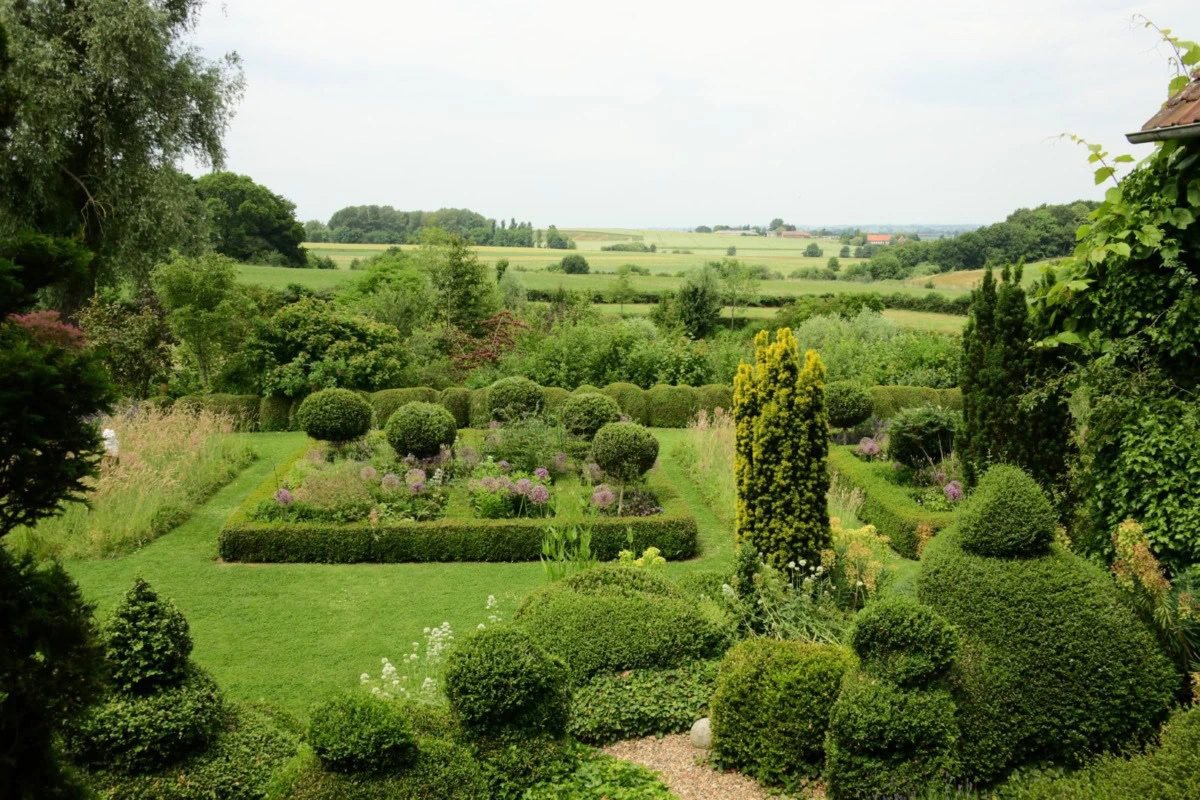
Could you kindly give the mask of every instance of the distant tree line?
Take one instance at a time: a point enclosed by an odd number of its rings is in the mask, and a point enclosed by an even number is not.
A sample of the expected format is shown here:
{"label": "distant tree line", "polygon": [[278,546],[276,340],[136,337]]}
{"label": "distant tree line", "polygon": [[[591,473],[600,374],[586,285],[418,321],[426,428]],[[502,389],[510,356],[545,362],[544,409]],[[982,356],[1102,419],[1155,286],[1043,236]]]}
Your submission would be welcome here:
{"label": "distant tree line", "polygon": [[460,236],[474,245],[490,246],[533,247],[541,245],[541,237],[530,222],[519,222],[515,219],[497,221],[467,209],[443,208],[436,211],[401,211],[389,206],[364,205],[345,207],[334,213],[327,223],[316,220],[308,220],[304,225],[307,242],[322,242],[386,244],[413,244],[422,242],[423,230],[435,228]]}

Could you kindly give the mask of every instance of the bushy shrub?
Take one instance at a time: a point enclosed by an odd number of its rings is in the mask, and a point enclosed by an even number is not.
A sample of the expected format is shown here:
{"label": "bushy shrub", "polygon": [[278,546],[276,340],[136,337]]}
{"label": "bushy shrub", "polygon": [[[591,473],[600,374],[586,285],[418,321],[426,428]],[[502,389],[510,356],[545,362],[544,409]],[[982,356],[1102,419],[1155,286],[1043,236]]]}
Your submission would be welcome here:
{"label": "bushy shrub", "polygon": [[491,735],[473,740],[472,751],[480,765],[489,800],[524,800],[526,792],[535,785],[554,781],[571,772],[577,764],[575,752],[560,737],[548,735],[532,735],[519,731],[507,731],[497,735]]}
{"label": "bushy shrub", "polygon": [[597,386],[585,383],[579,385],[573,390],[572,394],[591,394],[598,393],[601,391]]}
{"label": "bushy shrub", "polygon": [[829,717],[825,777],[830,800],[871,800],[882,797],[922,797],[924,791],[946,787],[959,775],[959,763],[956,756],[958,731],[955,721],[955,705],[947,690],[904,689],[890,682],[858,674],[848,675]]}
{"label": "bushy shrub", "polygon": [[603,390],[604,393],[615,400],[620,407],[622,413],[632,421],[642,424],[648,424],[648,403],[645,390],[634,384],[625,382],[618,382],[607,385]]}
{"label": "bushy shrub", "polygon": [[675,428],[685,428],[701,407],[700,393],[692,386],[658,384],[649,389],[646,394],[648,424],[652,427]]}
{"label": "bushy shrub", "polygon": [[290,409],[293,402],[291,398],[276,396],[268,396],[261,399],[258,413],[259,425],[259,430],[263,432],[276,432],[287,431],[290,426]]}
{"label": "bushy shrub", "polygon": [[410,455],[420,458],[428,458],[437,455],[442,447],[453,445],[457,435],[457,426],[452,413],[442,406],[431,403],[413,402],[401,407],[386,422],[385,433],[389,443],[399,458]]}
{"label": "bushy shrub", "polygon": [[311,710],[306,740],[327,769],[342,772],[384,772],[410,764],[415,758],[415,740],[407,717],[399,701],[374,697],[364,692],[354,692],[335,697],[320,703]]}
{"label": "bushy shrub", "polygon": [[912,468],[926,467],[937,463],[952,452],[958,414],[948,410],[933,406],[921,406],[903,409],[894,415],[888,428],[888,454],[892,459]]}
{"label": "bushy shrub", "polygon": [[559,412],[562,407],[573,395],[566,390],[559,387],[542,387],[543,401],[543,406],[547,412]]}
{"label": "bushy shrub", "polygon": [[297,422],[300,428],[312,438],[332,442],[346,442],[359,438],[367,433],[371,426],[372,410],[370,404],[358,393],[345,389],[325,389],[312,394],[303,400],[297,412]]}
{"label": "bushy shrub", "polygon": [[465,388],[451,387],[442,391],[440,398],[441,403],[453,416],[458,428],[470,428],[470,418],[471,390]]}
{"label": "bushy shrub", "polygon": [[396,411],[403,406],[413,402],[438,403],[440,399],[439,393],[434,389],[427,387],[415,387],[413,388],[387,389],[375,392],[370,395],[370,402],[374,411],[374,423],[376,427],[382,428]]}
{"label": "bushy shrub", "polygon": [[851,662],[842,648],[803,642],[756,638],[740,642],[722,660],[711,705],[713,756],[724,766],[734,766],[768,784],[787,784],[797,779],[820,774],[826,726],[844,674]]}
{"label": "bushy shrub", "polygon": [[587,274],[589,271],[589,265],[586,258],[582,255],[577,253],[573,253],[563,257],[560,263],[562,272],[566,274]]}
{"label": "bushy shrub", "polygon": [[870,393],[862,386],[852,381],[840,381],[826,384],[826,402],[829,418],[829,423],[832,427],[844,429],[856,426],[868,420],[873,412],[873,403]]}
{"label": "bushy shrub", "polygon": [[472,389],[470,404],[470,428],[487,428],[491,420],[491,415],[489,403],[489,390],[486,388]]}
{"label": "bushy shrub", "polygon": [[104,635],[107,662],[110,666],[110,676],[115,689],[125,693],[146,693],[177,685],[186,676],[192,645],[188,622],[171,600],[161,598],[144,580],[137,578],[105,626]]}
{"label": "bushy shrub", "polygon": [[718,662],[700,660],[672,669],[645,669],[627,670],[617,674],[596,676],[575,690],[572,697],[568,733],[580,741],[599,746],[622,740],[687,732],[695,721],[706,715],[709,702],[715,687]]}
{"label": "bushy shrub", "polygon": [[1001,465],[988,469],[960,512],[959,523],[961,541],[963,549],[976,555],[1013,558],[1044,555],[1049,552],[1055,534],[1056,518],[1048,498],[1034,479],[1017,467]]}
{"label": "bushy shrub", "polygon": [[931,405],[953,410],[961,411],[963,406],[961,391],[957,388],[947,389],[940,389],[918,386],[887,385],[870,387],[869,392],[871,396],[874,415],[886,420],[890,419],[902,409],[916,406]]}
{"label": "bushy shrub", "polygon": [[733,391],[731,385],[721,384],[707,384],[697,388],[701,408],[711,413],[719,408],[731,413],[733,404]]}
{"label": "bushy shrub", "polygon": [[536,785],[525,794],[523,800],[610,800],[676,800],[676,796],[659,779],[656,773],[644,766],[615,758],[586,748],[581,748],[579,766],[567,776]]}
{"label": "bushy shrub", "polygon": [[521,377],[508,377],[495,382],[488,390],[488,403],[492,419],[505,422],[539,414],[542,410],[543,398],[540,386],[528,379]]}
{"label": "bushy shrub", "polygon": [[569,433],[590,441],[600,429],[610,423],[618,422],[621,416],[621,409],[615,400],[603,394],[575,394],[564,402],[559,412],[562,423]]}
{"label": "bushy shrub", "polygon": [[918,685],[937,678],[947,670],[957,656],[959,647],[958,631],[930,608],[902,595],[892,595],[869,604],[856,615],[849,641],[851,647],[858,656],[864,671],[873,677],[890,681],[903,686]]}
{"label": "bushy shrub", "polygon": [[512,421],[497,429],[489,431],[483,442],[482,451],[497,461],[508,461],[515,469],[531,473],[539,467],[549,468],[557,455],[567,449],[567,442],[562,429],[551,424],[541,417],[530,416]]}
{"label": "bushy shrub", "polygon": [[481,766],[466,746],[447,739],[422,737],[418,739],[416,760],[402,771],[389,774],[348,774],[326,771],[314,754],[303,755],[274,781],[272,796],[292,800],[432,800],[490,800],[491,796],[486,786]]}
{"label": "bushy shrub", "polygon": [[635,481],[653,466],[658,457],[659,445],[657,438],[646,428],[635,423],[608,423],[598,430],[593,439],[592,450],[593,458],[605,473],[621,481]]}
{"label": "bushy shrub", "polygon": [[963,652],[949,676],[958,710],[965,778],[985,781],[1029,760],[1073,763],[1091,755],[1144,739],[1166,712],[1179,681],[1151,635],[1122,603],[1113,580],[1101,568],[1058,548],[1043,557],[1008,559],[981,557],[962,550],[960,531],[950,527],[924,547],[917,596],[963,632]]}

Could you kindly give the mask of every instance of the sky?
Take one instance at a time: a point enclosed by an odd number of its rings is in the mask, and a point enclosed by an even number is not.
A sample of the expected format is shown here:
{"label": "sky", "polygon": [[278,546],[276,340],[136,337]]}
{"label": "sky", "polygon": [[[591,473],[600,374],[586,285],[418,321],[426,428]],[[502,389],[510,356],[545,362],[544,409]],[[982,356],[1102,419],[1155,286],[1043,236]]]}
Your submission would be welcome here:
{"label": "sky", "polygon": [[705,2],[532,0],[339,0],[227,0],[206,6],[194,41],[209,58],[234,50],[243,58],[247,88],[226,136],[227,168],[248,175],[296,203],[299,219],[325,219],[346,205],[379,204],[406,210],[466,207],[490,217],[530,220],[538,227],[691,227],[702,224],[765,224],[775,217],[806,226],[864,223],[987,224],[1018,208],[1099,196],[1083,148],[1055,138],[1067,131],[1141,159],[1150,147],[1128,145],[1122,134],[1138,129],[1166,97],[1169,49],[1130,17],[1140,12],[1186,39],[1200,40],[1200,3],[1195,0],[862,0]]}

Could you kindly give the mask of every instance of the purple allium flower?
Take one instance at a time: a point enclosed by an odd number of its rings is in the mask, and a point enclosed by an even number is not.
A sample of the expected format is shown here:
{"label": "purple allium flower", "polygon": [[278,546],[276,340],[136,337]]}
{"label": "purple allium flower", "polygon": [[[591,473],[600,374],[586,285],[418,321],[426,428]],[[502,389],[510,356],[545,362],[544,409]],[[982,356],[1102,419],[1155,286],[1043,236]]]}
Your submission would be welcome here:
{"label": "purple allium flower", "polygon": [[489,476],[482,479],[481,484],[482,488],[490,492],[496,491],[500,486],[500,481],[495,477]]}
{"label": "purple allium flower", "polygon": [[514,488],[517,494],[522,495],[528,495],[533,486],[532,481],[527,478],[522,478],[515,482]]}
{"label": "purple allium flower", "polygon": [[410,485],[418,483],[424,483],[427,478],[426,472],[423,469],[415,468],[408,471],[405,476],[405,482]]}
{"label": "purple allium flower", "polygon": [[869,457],[874,457],[880,453],[880,448],[877,442],[873,439],[869,437],[865,437],[860,440],[858,447],[859,454]]}
{"label": "purple allium flower", "polygon": [[409,467],[413,467],[417,462],[416,456],[409,454],[403,460],[404,464]]}
{"label": "purple allium flower", "polygon": [[541,481],[546,481],[550,479],[550,473],[546,468],[542,467],[538,467],[534,472],[534,477]]}
{"label": "purple allium flower", "polygon": [[413,483],[409,484],[409,489],[414,493],[421,493],[425,490],[425,486],[423,482],[418,481]]}
{"label": "purple allium flower", "polygon": [[391,491],[399,488],[401,484],[399,477],[393,473],[389,472],[382,477],[381,486],[383,489]]}
{"label": "purple allium flower", "polygon": [[946,484],[943,489],[946,499],[950,502],[954,503],[960,501],[963,497],[963,491],[961,483],[957,480],[953,480]]}
{"label": "purple allium flower", "polygon": [[549,500],[550,494],[549,489],[542,485],[535,485],[530,492],[530,499],[533,504],[539,506],[543,505]]}
{"label": "purple allium flower", "polygon": [[939,485],[945,485],[947,478],[946,474],[942,471],[938,471],[934,477],[935,482]]}
{"label": "purple allium flower", "polygon": [[506,460],[501,460],[498,465],[501,471],[505,473],[509,472],[511,469],[511,464]]}
{"label": "purple allium flower", "polygon": [[568,464],[568,455],[564,452],[559,452],[554,456],[553,464],[555,471],[561,473],[566,471]]}
{"label": "purple allium flower", "polygon": [[274,497],[275,501],[281,506],[288,506],[295,500],[292,494],[287,488],[281,488],[276,491]]}
{"label": "purple allium flower", "polygon": [[489,424],[489,429],[495,430],[501,428],[501,423],[496,420],[492,420]]}
{"label": "purple allium flower", "polygon": [[589,477],[592,482],[596,482],[602,479],[604,474],[603,470],[594,462],[589,462],[586,466]]}
{"label": "purple allium flower", "polygon": [[378,477],[378,473],[376,469],[369,465],[363,467],[359,472],[360,478],[365,481],[373,481]]}
{"label": "purple allium flower", "polygon": [[601,484],[594,489],[591,498],[591,504],[601,509],[607,508],[613,504],[616,499],[615,495],[607,485]]}

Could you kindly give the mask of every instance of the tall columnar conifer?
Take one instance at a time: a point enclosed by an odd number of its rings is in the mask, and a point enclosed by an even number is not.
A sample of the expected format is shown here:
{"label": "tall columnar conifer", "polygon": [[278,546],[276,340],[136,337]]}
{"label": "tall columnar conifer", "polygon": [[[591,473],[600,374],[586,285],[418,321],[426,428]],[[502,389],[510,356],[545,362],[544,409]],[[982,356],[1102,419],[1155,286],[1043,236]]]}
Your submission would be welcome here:
{"label": "tall columnar conifer", "polygon": [[753,544],[769,563],[779,566],[804,559],[817,561],[821,550],[830,546],[831,537],[826,496],[829,486],[826,460],[828,449],[828,424],[824,396],[825,369],[816,351],[807,351],[802,366],[797,343],[789,327],[778,330],[773,343],[767,331],[760,331],[755,340],[755,365],[742,364],[736,377],[733,406],[735,428],[736,537]]}

